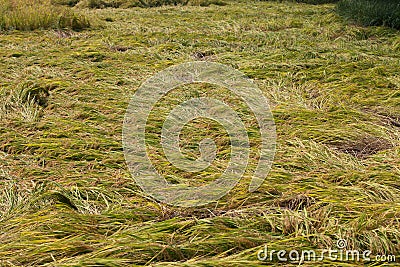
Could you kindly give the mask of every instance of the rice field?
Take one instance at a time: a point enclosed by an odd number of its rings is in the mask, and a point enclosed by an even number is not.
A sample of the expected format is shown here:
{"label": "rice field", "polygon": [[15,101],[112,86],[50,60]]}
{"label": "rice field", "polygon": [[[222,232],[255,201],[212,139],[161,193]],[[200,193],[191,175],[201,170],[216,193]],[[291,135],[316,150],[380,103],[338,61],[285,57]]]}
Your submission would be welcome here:
{"label": "rice field", "polygon": [[[312,5],[303,3],[272,1],[241,1],[226,0],[222,3],[178,5],[147,8],[139,7],[108,8],[62,7],[88,22],[87,28],[53,27],[29,31],[8,29],[0,32],[0,266],[257,266],[264,265],[295,266],[379,266],[398,265],[400,260],[400,35],[398,30],[379,26],[365,27],[350,23],[336,13],[334,4]],[[131,175],[124,157],[122,134],[124,118],[130,100],[143,82],[165,68],[192,61],[221,63],[242,72],[254,82],[268,100],[276,124],[277,146],[271,171],[260,188],[250,194],[248,185],[257,163],[260,135],[254,118],[245,103],[226,88],[205,84],[193,84],[179,87],[169,93],[152,109],[146,127],[147,152],[154,166],[169,182],[198,186],[215,180],[230,162],[229,137],[221,125],[206,119],[193,120],[185,126],[180,134],[182,150],[190,159],[199,157],[199,142],[205,137],[212,138],[217,146],[216,159],[209,168],[194,174],[181,171],[168,161],[160,143],[162,124],[169,112],[180,103],[194,97],[212,97],[228,103],[245,122],[251,146],[250,158],[242,180],[226,196],[205,206],[185,208],[158,202],[141,189]],[[276,252],[282,250],[313,251],[318,255],[327,250],[370,251],[370,261],[337,259],[326,256],[323,260],[283,261]],[[346,242],[340,249],[338,240]]]}

